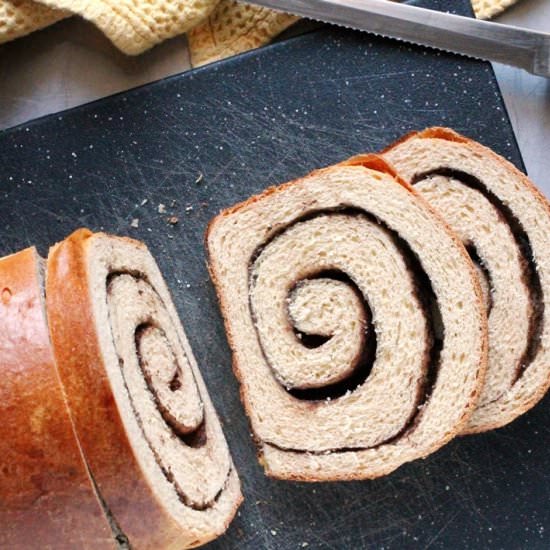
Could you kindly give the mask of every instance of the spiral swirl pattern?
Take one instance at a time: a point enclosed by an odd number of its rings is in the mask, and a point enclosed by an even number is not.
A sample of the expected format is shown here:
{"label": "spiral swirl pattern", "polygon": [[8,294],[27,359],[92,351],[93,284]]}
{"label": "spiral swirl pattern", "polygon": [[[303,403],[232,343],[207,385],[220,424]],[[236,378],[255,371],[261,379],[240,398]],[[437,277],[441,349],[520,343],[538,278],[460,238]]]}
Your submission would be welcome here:
{"label": "spiral swirl pattern", "polygon": [[548,254],[550,243],[550,207],[545,199],[528,179],[509,163],[488,149],[450,130],[437,128],[426,130],[389,149],[385,155],[428,201],[440,211],[464,243],[478,269],[478,275],[485,290],[489,335],[489,352],[487,376],[477,409],[466,427],[465,432],[478,432],[507,424],[535,404],[544,394],[550,383],[550,350],[546,344],[550,337],[550,324],[548,320],[550,285]]}
{"label": "spiral swirl pattern", "polygon": [[[211,272],[218,292],[245,404],[269,474],[277,477],[309,480],[376,477],[435,449],[449,438],[471,409],[483,368],[484,342],[480,292],[463,249],[436,216],[403,185],[397,181],[390,168],[375,156],[363,159],[361,165],[332,167],[258,196],[226,212],[212,222],[207,238]],[[453,407],[444,401],[451,391],[457,393]],[[424,235],[431,235],[438,248],[438,253]]]}
{"label": "spiral swirl pattern", "polygon": [[[59,363],[82,446],[102,497],[132,544],[167,546],[179,540],[182,546],[191,546],[210,539],[224,530],[240,500],[239,484],[222,431],[158,267],[145,247],[136,241],[79,231],[64,242],[49,257],[48,304],[54,342],[61,355]],[[82,329],[82,348],[63,344],[63,335],[70,327],[71,331]],[[84,336],[91,325],[97,345],[89,345]],[[66,279],[67,270],[74,274],[74,279]],[[65,303],[69,294],[75,303]]]}
{"label": "spiral swirl pattern", "polygon": [[[230,468],[229,454],[226,449],[219,449],[220,441],[208,436],[203,401],[187,356],[167,310],[160,297],[145,279],[126,273],[118,273],[110,276],[107,288],[107,297],[113,337],[133,413],[158,464],[175,488],[178,495],[186,505],[198,510],[203,510],[212,506],[224,487]],[[225,460],[221,464],[217,462],[220,452]]]}

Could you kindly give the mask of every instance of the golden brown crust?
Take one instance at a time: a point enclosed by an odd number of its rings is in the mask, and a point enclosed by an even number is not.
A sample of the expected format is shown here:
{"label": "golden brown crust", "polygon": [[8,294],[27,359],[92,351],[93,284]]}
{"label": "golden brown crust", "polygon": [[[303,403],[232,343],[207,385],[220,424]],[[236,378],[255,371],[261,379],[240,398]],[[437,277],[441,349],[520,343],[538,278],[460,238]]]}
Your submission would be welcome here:
{"label": "golden brown crust", "polygon": [[[477,150],[489,156],[495,161],[514,173],[529,190],[547,211],[550,216],[550,202],[527,175],[522,172],[511,162],[496,153],[491,149],[479,143],[448,128],[437,127],[429,128],[417,133],[415,137],[423,138],[443,139],[465,144],[474,150]],[[408,139],[414,137],[414,134],[409,134]]]}
{"label": "golden brown crust", "polygon": [[308,174],[285,183],[271,186],[267,188],[262,192],[252,196],[245,200],[223,210],[209,222],[205,234],[205,242],[208,247],[208,237],[212,227],[218,219],[228,216],[238,211],[264,199],[273,194],[281,192],[301,182],[304,178],[321,173],[327,170],[331,170],[336,166],[353,166],[362,167],[369,170],[391,175],[402,185],[409,190],[413,188],[398,175],[394,168],[383,158],[377,154],[365,154],[355,156],[333,165],[315,170]]}
{"label": "golden brown crust", "polygon": [[412,191],[412,186],[403,179],[389,162],[380,155],[372,153],[368,153],[366,154],[360,154],[347,159],[336,165],[349,166],[361,166],[367,169],[373,170],[390,175],[392,178],[408,190]]}
{"label": "golden brown crust", "polygon": [[[205,234],[205,242],[208,261],[207,265],[214,287],[218,290],[221,284],[212,266],[214,259],[209,247],[209,237],[214,226],[218,221],[257,202],[300,183],[304,178],[330,170],[338,166],[353,166],[390,175],[417,198],[437,218],[456,244],[467,264],[474,285],[480,312],[482,316],[479,320],[481,335],[481,361],[478,366],[476,391],[471,395],[471,400],[454,430],[446,435],[445,439],[435,443],[425,452],[424,457],[434,452],[462,432],[476,408],[484,381],[487,368],[488,344],[488,332],[482,292],[474,267],[468,254],[462,243],[444,219],[411,185],[401,178],[393,166],[378,154],[369,153],[352,157],[335,165],[313,171],[308,175],[277,186],[272,186],[240,203],[223,210],[209,222]],[[240,386],[240,399],[245,409],[257,445],[259,461],[268,476],[277,479],[306,482],[329,481],[349,481],[376,478],[390,473],[396,469],[391,467],[386,471],[370,477],[361,474],[345,473],[341,475],[305,475],[293,472],[284,475],[271,471],[262,456],[262,442],[258,441],[250,421],[252,416],[247,395],[247,387],[238,361],[225,298],[222,292],[216,292],[229,346],[232,352],[232,368]],[[441,128],[436,130],[442,130],[440,135],[448,135]],[[417,134],[411,133],[409,137]]]}
{"label": "golden brown crust", "polygon": [[404,135],[388,146],[382,149],[378,154],[383,155],[389,151],[411,139],[416,138],[429,138],[444,139],[448,141],[452,141],[462,143],[469,142],[470,140],[464,136],[449,128],[443,127],[432,127],[419,131],[412,131]]}
{"label": "golden brown crust", "polygon": [[550,203],[534,183],[512,163],[496,153],[491,149],[449,128],[441,127],[430,127],[421,131],[411,132],[384,149],[379,154],[383,154],[393,149],[399,145],[411,139],[417,138],[424,139],[442,139],[448,141],[465,144],[473,150],[477,150],[484,153],[484,155],[489,155],[493,160],[502,165],[512,172],[521,179],[523,184],[533,193],[550,215]]}
{"label": "golden brown crust", "polygon": [[145,478],[135,457],[114,398],[104,364],[93,317],[86,260],[87,248],[94,235],[86,230],[79,230],[51,250],[48,260],[47,305],[51,335],[61,375],[82,447],[101,493],[132,545],[141,548],[183,548],[185,539],[187,545],[203,544],[216,535],[190,541],[194,535],[186,534],[157,499]]}
{"label": "golden brown crust", "polygon": [[61,386],[57,376],[43,308],[42,293],[38,276],[38,257],[35,250],[30,248],[0,260],[0,430],[0,548],[34,548],[39,540],[41,548],[67,548],[114,549],[115,545],[111,530],[95,492],[75,436]]}

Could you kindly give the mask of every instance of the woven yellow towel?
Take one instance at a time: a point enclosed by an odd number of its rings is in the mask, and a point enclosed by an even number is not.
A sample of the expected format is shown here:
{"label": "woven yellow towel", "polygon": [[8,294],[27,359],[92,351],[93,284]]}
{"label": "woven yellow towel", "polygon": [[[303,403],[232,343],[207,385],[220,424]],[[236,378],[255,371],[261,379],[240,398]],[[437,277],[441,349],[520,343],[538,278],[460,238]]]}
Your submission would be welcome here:
{"label": "woven yellow towel", "polygon": [[[190,49],[194,64],[201,64],[265,44],[296,20],[293,16],[272,12],[265,9],[239,4],[232,0],[111,0],[0,0],[0,44],[51,24],[73,14],[80,15],[97,25],[119,49],[128,54],[138,54],[164,40],[192,29],[207,18],[219,2],[217,9],[206,22],[190,34]],[[471,0],[476,14],[479,18],[490,18],[519,0]]]}
{"label": "woven yellow towel", "polygon": [[292,24],[297,21],[298,17],[247,4],[241,4],[233,0],[222,0],[206,21],[188,33],[188,39],[192,65],[196,67],[245,51],[264,45]]}
{"label": "woven yellow towel", "polygon": [[139,54],[156,44],[182,33],[197,25],[201,21],[206,18],[216,5],[217,0],[181,0],[177,1],[163,0],[41,0],[42,3],[51,7],[66,9],[85,18],[99,27],[118,48],[128,54]]}
{"label": "woven yellow towel", "polygon": [[60,10],[50,8],[29,0],[0,0],[0,43],[9,41],[50,25],[70,15],[70,13]]}
{"label": "woven yellow towel", "polygon": [[167,39],[185,32],[206,18],[216,5],[219,0],[40,0],[40,2],[11,0],[0,0],[0,43],[23,35],[53,23],[71,14],[79,15],[95,24],[119,49],[128,54],[138,54]]}
{"label": "woven yellow towel", "polygon": [[518,2],[520,0],[471,0],[476,17],[480,19],[489,19],[502,12],[510,6]]}

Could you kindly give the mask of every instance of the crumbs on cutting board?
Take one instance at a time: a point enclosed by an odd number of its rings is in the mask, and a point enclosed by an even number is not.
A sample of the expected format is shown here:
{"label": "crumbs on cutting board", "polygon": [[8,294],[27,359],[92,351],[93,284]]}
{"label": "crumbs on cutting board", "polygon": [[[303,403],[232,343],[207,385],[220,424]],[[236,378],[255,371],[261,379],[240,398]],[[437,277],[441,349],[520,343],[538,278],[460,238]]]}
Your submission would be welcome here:
{"label": "crumbs on cutting board", "polygon": [[[168,226],[173,226],[178,225],[181,220],[181,215],[176,210],[179,202],[175,199],[167,199],[158,202],[152,201],[148,198],[143,198],[140,203],[135,205],[134,211],[129,223],[130,227],[136,229],[140,227],[140,224],[146,216],[150,216],[151,208],[154,209],[155,214],[160,215]],[[188,203],[182,206],[184,214],[190,215],[195,209],[195,205]],[[203,174],[200,172],[194,183],[199,183],[203,178]],[[203,208],[208,206],[208,202],[201,202],[198,207]],[[139,213],[140,209],[143,211],[144,215],[140,218]],[[151,232],[151,227],[146,229]]]}
{"label": "crumbs on cutting board", "polygon": [[[162,196],[157,198],[147,197],[143,197],[140,202],[136,203],[132,211],[129,216],[129,226],[133,229],[143,228],[154,216],[160,216],[166,225],[174,227],[179,224],[184,224],[184,215],[190,215],[195,212],[208,207],[208,202],[204,201],[194,204],[190,202],[179,203],[178,199]],[[199,171],[191,182],[197,185],[204,183],[204,175],[202,171]],[[152,232],[152,227],[146,227],[147,231]]]}

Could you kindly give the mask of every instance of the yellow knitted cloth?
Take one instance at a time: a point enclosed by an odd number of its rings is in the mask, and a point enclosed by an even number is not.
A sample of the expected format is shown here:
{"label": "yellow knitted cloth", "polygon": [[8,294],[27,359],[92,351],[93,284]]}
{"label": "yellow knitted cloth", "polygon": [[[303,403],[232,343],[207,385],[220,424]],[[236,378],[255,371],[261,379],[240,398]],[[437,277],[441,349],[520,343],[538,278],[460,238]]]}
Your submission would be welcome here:
{"label": "yellow knitted cloth", "polygon": [[[203,64],[263,45],[298,19],[294,16],[279,13],[263,8],[239,3],[234,0],[39,0],[0,0],[0,43],[22,36],[73,15],[78,15],[90,21],[103,31],[116,47],[128,54],[138,54],[167,39],[190,30],[189,45],[193,66]],[[471,0],[476,16],[480,18],[492,17],[519,0]]]}

